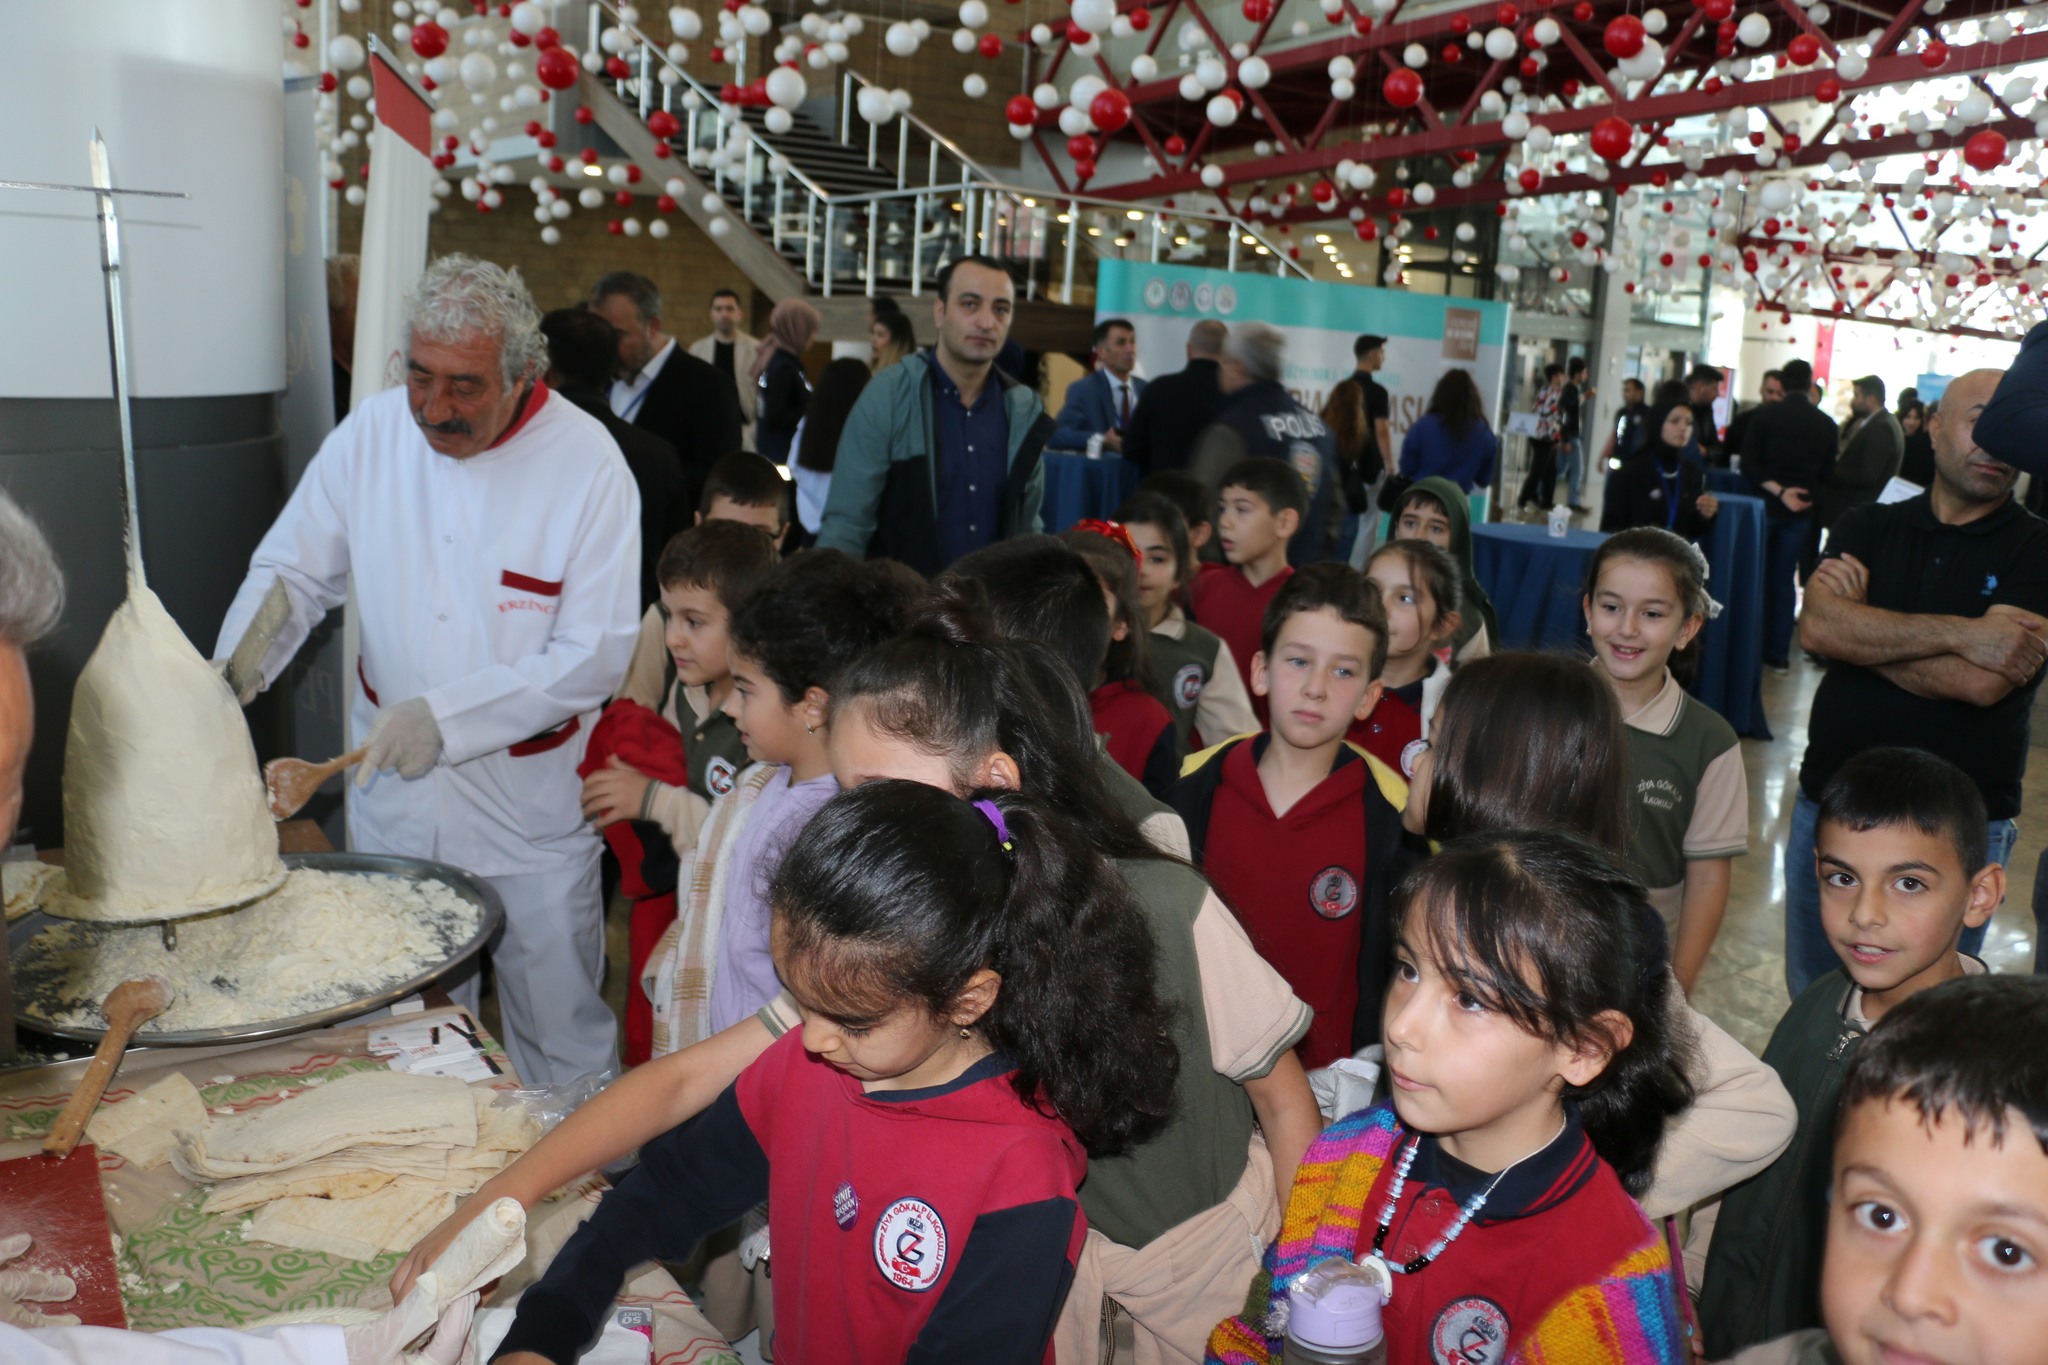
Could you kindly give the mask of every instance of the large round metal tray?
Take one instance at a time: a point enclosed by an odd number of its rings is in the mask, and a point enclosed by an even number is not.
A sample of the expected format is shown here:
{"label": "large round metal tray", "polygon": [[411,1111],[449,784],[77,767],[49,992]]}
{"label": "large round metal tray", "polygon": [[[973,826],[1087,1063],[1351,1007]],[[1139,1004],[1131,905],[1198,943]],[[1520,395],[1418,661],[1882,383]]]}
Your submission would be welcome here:
{"label": "large round metal tray", "polygon": [[[412,978],[356,1000],[304,1015],[223,1028],[162,1032],[137,1031],[134,1046],[194,1046],[264,1040],[330,1026],[386,1006],[418,990],[477,954],[501,925],[504,914],[502,901],[487,881],[445,864],[402,856],[342,852],[283,854],[285,867],[340,873],[373,873],[397,875],[415,881],[437,881],[482,910],[476,932],[443,961]],[[10,961],[18,961],[24,945],[44,928],[63,922],[35,910],[7,926]],[[47,1035],[96,1044],[105,1032],[99,1029],[58,1027],[44,1020],[28,1016],[16,1009],[17,1026]]]}

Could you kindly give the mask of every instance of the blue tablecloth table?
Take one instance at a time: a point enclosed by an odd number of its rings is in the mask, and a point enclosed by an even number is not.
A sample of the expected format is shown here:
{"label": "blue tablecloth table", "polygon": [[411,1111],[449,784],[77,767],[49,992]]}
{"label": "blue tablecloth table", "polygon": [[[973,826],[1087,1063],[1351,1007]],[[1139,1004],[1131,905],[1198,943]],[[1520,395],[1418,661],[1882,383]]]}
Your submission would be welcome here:
{"label": "blue tablecloth table", "polygon": [[1572,649],[1585,639],[1581,595],[1592,552],[1607,538],[1600,533],[1574,529],[1561,538],[1551,537],[1545,524],[1496,523],[1473,526],[1474,573],[1493,602],[1501,637],[1492,643],[1495,649]]}

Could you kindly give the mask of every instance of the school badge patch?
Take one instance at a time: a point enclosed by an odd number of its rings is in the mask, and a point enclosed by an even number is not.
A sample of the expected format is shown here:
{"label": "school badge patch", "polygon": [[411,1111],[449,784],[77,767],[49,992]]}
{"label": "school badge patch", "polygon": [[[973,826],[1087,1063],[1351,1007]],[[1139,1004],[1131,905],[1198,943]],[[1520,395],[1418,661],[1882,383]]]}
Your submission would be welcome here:
{"label": "school badge patch", "polygon": [[1172,693],[1178,706],[1185,711],[1197,705],[1205,684],[1204,670],[1199,663],[1189,663],[1182,666],[1173,677]]}
{"label": "school badge patch", "polygon": [[939,1280],[947,1260],[947,1232],[942,1219],[928,1203],[915,1198],[901,1198],[890,1203],[877,1222],[874,1246],[875,1260],[884,1277],[899,1288],[920,1293],[930,1290]]}
{"label": "school badge patch", "polygon": [[1422,755],[1430,749],[1429,740],[1419,738],[1406,743],[1399,756],[1399,767],[1404,777],[1413,778],[1416,765]]}
{"label": "school badge patch", "polygon": [[1331,865],[1315,875],[1310,888],[1311,906],[1319,916],[1331,920],[1342,919],[1356,910],[1359,899],[1358,884],[1349,871],[1340,865]]}
{"label": "school badge patch", "polygon": [[1454,1300],[1443,1309],[1432,1326],[1429,1338],[1433,1365],[1499,1365],[1506,1359],[1510,1328],[1508,1316],[1498,1304],[1486,1298],[1473,1296]]}
{"label": "school badge patch", "polygon": [[859,1201],[857,1193],[850,1182],[841,1181],[834,1194],[832,1204],[834,1220],[842,1230],[851,1230],[857,1220],[859,1209]]}
{"label": "school badge patch", "polygon": [[729,794],[734,786],[737,769],[735,764],[721,756],[714,757],[708,762],[706,772],[706,784],[715,797]]}

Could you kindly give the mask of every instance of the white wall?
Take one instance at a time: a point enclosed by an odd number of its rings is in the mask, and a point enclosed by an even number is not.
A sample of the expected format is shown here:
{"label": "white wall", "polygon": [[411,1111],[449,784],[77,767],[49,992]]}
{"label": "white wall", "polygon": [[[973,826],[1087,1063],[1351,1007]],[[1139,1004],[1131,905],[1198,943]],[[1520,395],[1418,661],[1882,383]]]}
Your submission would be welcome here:
{"label": "white wall", "polygon": [[[4,58],[0,58],[0,177],[32,181],[89,184],[88,142],[96,124],[107,140],[116,186],[186,191],[189,200],[119,198],[132,390],[138,399],[277,392],[284,387],[282,41],[276,0],[77,0],[6,4]],[[97,224],[91,195],[0,191],[0,398],[107,398],[112,392]]]}

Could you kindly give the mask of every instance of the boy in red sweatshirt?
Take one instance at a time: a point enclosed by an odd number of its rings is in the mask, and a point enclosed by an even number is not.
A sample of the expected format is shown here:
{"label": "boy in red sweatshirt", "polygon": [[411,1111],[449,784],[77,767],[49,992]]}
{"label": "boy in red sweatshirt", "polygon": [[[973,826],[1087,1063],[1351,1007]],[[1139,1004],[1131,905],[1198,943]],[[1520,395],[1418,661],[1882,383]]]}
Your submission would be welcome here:
{"label": "boy in red sweatshirt", "polygon": [[1300,476],[1288,465],[1276,459],[1258,458],[1241,461],[1227,471],[1221,483],[1218,534],[1227,564],[1205,564],[1189,589],[1193,619],[1227,643],[1248,690],[1252,690],[1254,711],[1263,726],[1268,718],[1268,699],[1251,687],[1253,656],[1261,647],[1262,625],[1269,605],[1293,571],[1288,564],[1288,546],[1308,511],[1308,496]]}
{"label": "boy in red sweatshirt", "polygon": [[1387,631],[1385,609],[1376,589],[1347,564],[1308,565],[1290,576],[1265,612],[1261,642],[1251,653],[1253,694],[1272,703],[1271,729],[1262,735],[1227,742],[1190,757],[1169,799],[1187,824],[1193,859],[1237,913],[1254,945],[1314,1012],[1314,1022],[1299,1047],[1304,1066],[1322,1067],[1377,1039],[1380,1006],[1391,961],[1387,914],[1389,890],[1407,864],[1400,821],[1408,790],[1398,772],[1345,741],[1346,728],[1370,715],[1378,702]]}

